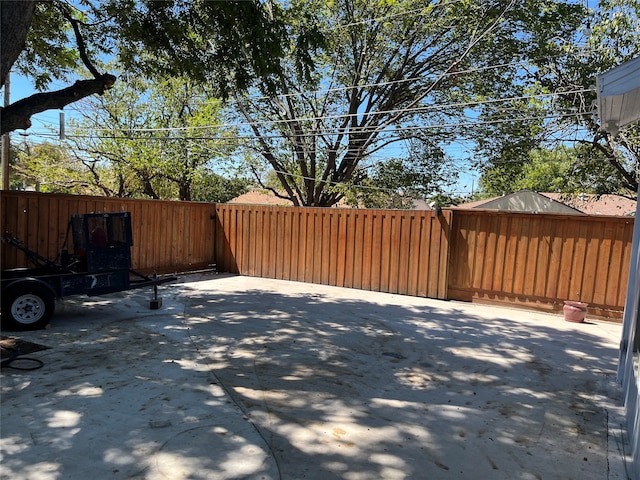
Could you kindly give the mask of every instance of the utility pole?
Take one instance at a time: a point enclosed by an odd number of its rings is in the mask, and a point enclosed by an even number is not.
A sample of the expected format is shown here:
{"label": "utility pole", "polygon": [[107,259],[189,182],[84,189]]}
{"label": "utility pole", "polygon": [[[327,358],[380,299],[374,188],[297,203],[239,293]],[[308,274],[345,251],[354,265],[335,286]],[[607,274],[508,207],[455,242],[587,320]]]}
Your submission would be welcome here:
{"label": "utility pole", "polygon": [[[9,163],[10,141],[9,133],[5,133],[2,137],[1,165],[2,179],[2,190],[9,190],[9,170],[10,172]],[[4,107],[10,106],[10,72],[7,74],[4,86]]]}

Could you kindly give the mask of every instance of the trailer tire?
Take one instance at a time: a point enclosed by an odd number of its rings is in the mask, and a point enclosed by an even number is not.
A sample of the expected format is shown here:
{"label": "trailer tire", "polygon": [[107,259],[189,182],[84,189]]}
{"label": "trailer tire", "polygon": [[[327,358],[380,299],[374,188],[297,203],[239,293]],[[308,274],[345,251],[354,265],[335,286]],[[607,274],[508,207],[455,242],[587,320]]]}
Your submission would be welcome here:
{"label": "trailer tire", "polygon": [[55,310],[55,297],[52,291],[45,286],[34,283],[20,284],[7,287],[2,293],[2,324],[3,329],[7,327],[17,330],[32,330],[41,329],[47,326],[49,321]]}

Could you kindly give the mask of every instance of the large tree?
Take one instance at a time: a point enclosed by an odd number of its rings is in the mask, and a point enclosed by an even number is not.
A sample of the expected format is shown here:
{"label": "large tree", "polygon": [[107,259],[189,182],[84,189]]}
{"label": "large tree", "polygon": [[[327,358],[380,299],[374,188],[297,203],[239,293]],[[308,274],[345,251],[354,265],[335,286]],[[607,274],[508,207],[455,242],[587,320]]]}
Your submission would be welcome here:
{"label": "large tree", "polygon": [[[292,38],[300,38],[300,33],[317,29],[326,42],[306,46],[318,68],[311,72],[297,68],[293,60],[285,64],[285,74],[278,77],[278,96],[264,89],[258,94],[236,98],[247,129],[255,138],[252,148],[256,158],[261,158],[277,175],[283,188],[278,194],[298,205],[331,206],[345,195],[343,185],[351,181],[355,172],[375,162],[373,155],[391,145],[410,140],[424,142],[439,156],[455,134],[451,127],[464,118],[468,98],[490,90],[496,95],[509,91],[512,82],[523,82],[522,59],[543,56],[548,50],[547,39],[569,40],[584,14],[582,5],[546,0],[507,1],[502,0],[479,2],[473,1],[375,0],[337,0],[333,2],[301,0],[290,2],[289,30]],[[293,44],[290,49],[293,54],[300,44]]]}
{"label": "large tree", "polygon": [[[571,178],[582,178],[584,191],[595,190],[600,193],[608,193],[601,190],[632,193],[637,191],[640,172],[640,126],[632,125],[614,134],[603,131],[595,110],[596,90],[596,75],[640,55],[640,3],[635,0],[606,0],[599,3],[579,26],[568,42],[562,42],[550,37],[548,55],[528,59],[528,69],[532,77],[525,90],[514,90],[505,96],[513,100],[499,103],[483,103],[480,109],[482,118],[493,120],[469,131],[469,138],[476,142],[479,161],[475,162],[483,174],[482,182],[489,193],[509,192],[518,188],[517,178],[528,175],[526,166],[530,160],[530,152],[538,148],[560,151],[567,146],[573,147],[570,163]],[[564,185],[570,191],[572,186]]]}
{"label": "large tree", "polygon": [[87,98],[80,103],[80,119],[74,118],[68,127],[67,144],[75,152],[75,156],[90,174],[92,182],[105,196],[171,198],[185,200],[227,201],[229,197],[222,191],[227,188],[234,196],[243,193],[247,181],[227,181],[221,174],[235,147],[234,130],[230,128],[221,129],[221,101],[208,97],[206,89],[185,77],[171,78],[149,84],[143,78],[126,78],[103,96]]}
{"label": "large tree", "polygon": [[[11,68],[34,79],[35,86],[43,92],[17,101],[1,110],[1,133],[29,128],[31,115],[50,109],[58,109],[93,94],[101,94],[114,85],[117,76],[98,69],[96,61],[99,57],[116,56],[128,71],[137,71],[149,74],[185,74],[197,81],[205,81],[224,95],[232,87],[243,89],[256,76],[267,79],[278,70],[283,30],[280,26],[280,10],[276,4],[257,0],[223,1],[196,0],[191,2],[176,0],[153,1],[83,0],[73,3],[62,0],[2,0],[0,9],[1,37],[0,79],[2,87]],[[93,78],[80,80],[63,89],[45,92],[54,78],[69,82],[69,72],[82,65]]]}
{"label": "large tree", "polygon": [[484,196],[500,195],[523,189],[527,189],[540,192],[585,193],[595,194],[616,193],[622,194],[629,193],[623,188],[624,180],[619,173],[599,150],[594,150],[587,145],[580,144],[576,147],[560,146],[553,149],[536,148],[530,151],[524,162],[508,162],[492,165],[481,178],[481,186]]}

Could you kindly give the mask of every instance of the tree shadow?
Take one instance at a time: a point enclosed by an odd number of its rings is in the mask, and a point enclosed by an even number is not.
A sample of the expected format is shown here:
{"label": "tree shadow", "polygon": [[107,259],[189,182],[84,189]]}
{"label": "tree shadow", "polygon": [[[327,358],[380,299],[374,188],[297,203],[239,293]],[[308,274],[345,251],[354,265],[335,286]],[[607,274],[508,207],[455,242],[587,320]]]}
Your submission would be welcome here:
{"label": "tree shadow", "polygon": [[[340,478],[606,478],[608,441],[607,406],[618,401],[613,383],[617,358],[616,344],[597,331],[598,325],[567,324],[558,318],[520,310],[484,307],[300,284],[250,279],[248,291],[237,278],[222,277],[215,281],[179,283],[169,289],[165,312],[142,313],[143,295],[138,292],[114,297],[123,307],[107,322],[99,319],[100,305],[76,304],[61,312],[51,331],[29,332],[30,340],[56,347],[42,354],[48,368],[27,374],[3,374],[2,414],[22,419],[3,426],[3,473],[17,477],[48,471],[55,478],[83,478],[105,474],[112,478],[182,478],[246,478],[317,479]],[[91,312],[79,328],[78,309]]]}

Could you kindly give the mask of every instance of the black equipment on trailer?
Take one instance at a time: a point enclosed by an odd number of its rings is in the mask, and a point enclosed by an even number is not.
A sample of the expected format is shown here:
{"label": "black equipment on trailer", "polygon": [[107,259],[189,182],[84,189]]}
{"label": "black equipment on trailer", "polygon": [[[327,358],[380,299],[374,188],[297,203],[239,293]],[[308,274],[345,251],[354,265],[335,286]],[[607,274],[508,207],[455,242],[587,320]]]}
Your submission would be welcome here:
{"label": "black equipment on trailer", "polygon": [[176,276],[150,277],[131,270],[131,248],[133,244],[130,212],[117,213],[96,213],[71,215],[66,237],[72,232],[73,251],[66,250],[66,239],[57,261],[52,261],[27,248],[17,239],[7,232],[1,240],[24,252],[35,268],[19,268],[3,270],[0,277],[2,322],[4,326],[16,329],[36,329],[46,327],[55,309],[55,300],[72,295],[99,295],[152,286],[153,296],[149,308],[159,308],[162,300],[157,297],[157,285],[176,280]]}

